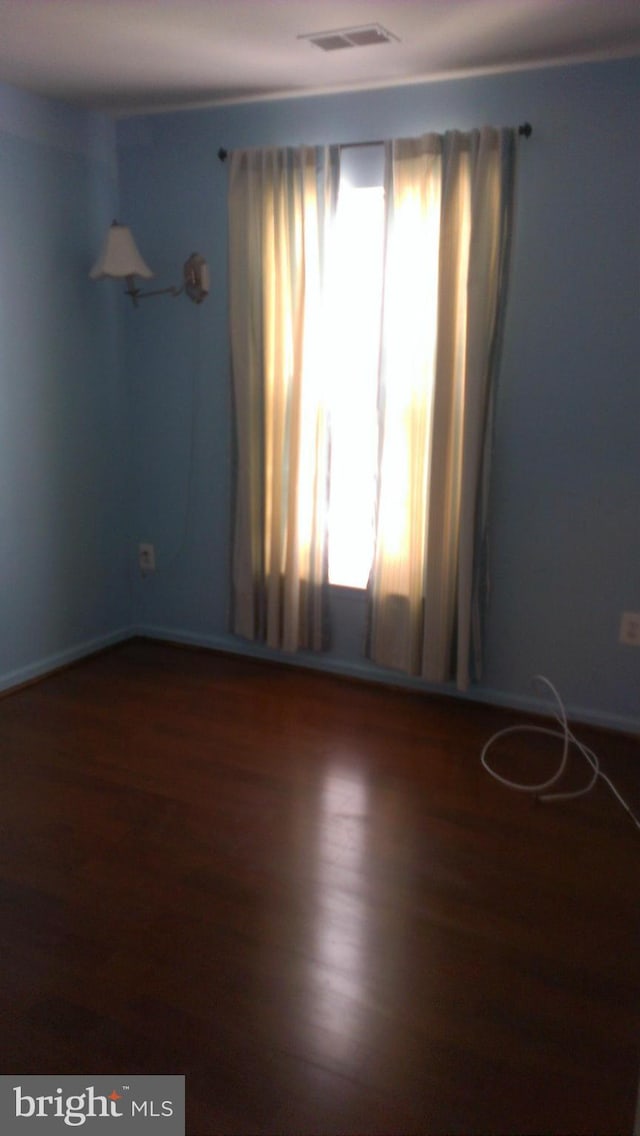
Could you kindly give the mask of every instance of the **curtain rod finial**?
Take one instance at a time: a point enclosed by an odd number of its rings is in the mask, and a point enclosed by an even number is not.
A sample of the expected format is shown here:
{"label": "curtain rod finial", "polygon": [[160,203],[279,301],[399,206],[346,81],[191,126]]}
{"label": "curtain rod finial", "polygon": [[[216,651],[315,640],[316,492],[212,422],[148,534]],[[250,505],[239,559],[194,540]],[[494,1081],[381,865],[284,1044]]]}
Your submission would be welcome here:
{"label": "curtain rod finial", "polygon": [[222,147],[218,149],[217,155],[220,161],[223,162],[227,159],[228,155],[228,151]]}
{"label": "curtain rod finial", "polygon": [[521,136],[523,136],[528,139],[531,135],[533,131],[532,125],[528,122],[526,122],[519,126],[518,133]]}

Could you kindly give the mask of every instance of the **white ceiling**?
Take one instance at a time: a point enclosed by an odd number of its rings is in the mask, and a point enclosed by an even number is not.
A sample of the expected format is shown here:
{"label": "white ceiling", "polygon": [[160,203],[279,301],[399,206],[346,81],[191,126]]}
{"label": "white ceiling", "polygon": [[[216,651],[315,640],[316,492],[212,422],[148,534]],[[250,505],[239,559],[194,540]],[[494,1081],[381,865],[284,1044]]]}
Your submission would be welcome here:
{"label": "white ceiling", "polygon": [[[260,97],[363,88],[465,74],[542,65],[546,63],[640,55],[640,0],[300,0],[0,0],[0,81],[116,114],[123,114]],[[397,42],[325,53],[300,35],[336,29],[345,29],[378,22],[397,38]]]}

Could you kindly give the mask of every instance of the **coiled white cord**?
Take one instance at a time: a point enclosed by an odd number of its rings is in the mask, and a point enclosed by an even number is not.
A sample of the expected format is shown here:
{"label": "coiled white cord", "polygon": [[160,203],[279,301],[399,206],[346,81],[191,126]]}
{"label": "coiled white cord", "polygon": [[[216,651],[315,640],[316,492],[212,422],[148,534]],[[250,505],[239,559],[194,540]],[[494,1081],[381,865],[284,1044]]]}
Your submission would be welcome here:
{"label": "coiled white cord", "polygon": [[[601,769],[599,760],[596,754],[576,738],[569,726],[564,705],[555,687],[545,676],[537,675],[533,681],[546,687],[552,694],[556,703],[557,712],[555,716],[561,728],[560,730],[528,724],[508,727],[493,734],[485,744],[481,753],[481,763],[488,773],[499,782],[512,789],[535,794],[540,801],[547,801],[576,798],[586,794],[592,789],[599,777],[603,780],[622,806],[629,814],[636,827],[640,830],[640,821],[609,778]],[[559,766],[550,778],[538,784],[524,784],[506,778],[493,769],[488,760],[488,752],[498,740],[507,736],[521,733],[535,733],[555,738],[563,742],[562,755]],[[592,770],[592,775],[588,783],[578,790],[551,793],[547,791],[559,780],[565,770],[571,745],[574,745],[583,756]]]}

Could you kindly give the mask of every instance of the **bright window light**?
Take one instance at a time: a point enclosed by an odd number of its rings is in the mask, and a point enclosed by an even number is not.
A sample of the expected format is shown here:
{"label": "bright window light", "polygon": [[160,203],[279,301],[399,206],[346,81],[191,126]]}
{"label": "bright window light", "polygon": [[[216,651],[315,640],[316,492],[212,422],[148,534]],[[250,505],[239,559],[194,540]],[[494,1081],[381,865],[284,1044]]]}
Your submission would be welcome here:
{"label": "bright window light", "polygon": [[373,554],[376,468],[378,451],[377,392],[383,269],[384,193],[382,186],[355,188],[343,184],[340,189],[330,271],[329,304],[329,325],[332,337],[330,376],[331,452],[329,517],[329,580],[331,584],[363,589],[367,585]]}

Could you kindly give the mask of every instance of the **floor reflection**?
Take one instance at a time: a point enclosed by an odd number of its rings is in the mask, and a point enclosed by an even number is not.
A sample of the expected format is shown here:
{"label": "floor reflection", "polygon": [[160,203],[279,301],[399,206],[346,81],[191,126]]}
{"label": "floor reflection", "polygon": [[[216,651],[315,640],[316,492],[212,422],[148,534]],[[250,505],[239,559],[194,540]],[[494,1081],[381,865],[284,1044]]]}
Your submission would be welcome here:
{"label": "floor reflection", "polygon": [[317,852],[314,924],[314,960],[316,964],[312,977],[312,1020],[316,1029],[316,1044],[328,1048],[333,1059],[354,1056],[363,1028],[369,928],[365,886],[368,860],[369,824],[369,793],[367,784],[362,774],[347,767],[335,766],[328,770],[318,803],[316,848]]}

